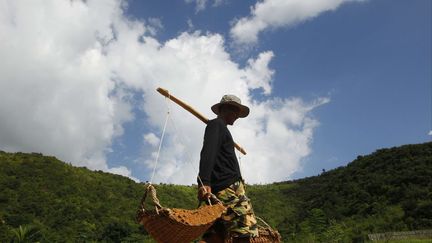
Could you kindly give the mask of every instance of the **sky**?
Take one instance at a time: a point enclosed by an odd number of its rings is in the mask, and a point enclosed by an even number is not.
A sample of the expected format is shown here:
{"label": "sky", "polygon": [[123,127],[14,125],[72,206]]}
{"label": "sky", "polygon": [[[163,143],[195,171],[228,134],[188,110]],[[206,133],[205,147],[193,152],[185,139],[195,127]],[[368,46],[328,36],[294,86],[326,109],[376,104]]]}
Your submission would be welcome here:
{"label": "sky", "polygon": [[235,141],[245,148],[247,155],[238,154],[243,177],[249,183],[270,183],[307,177],[348,164],[360,155],[366,155],[382,148],[428,142],[432,140],[432,78],[431,1],[427,0],[196,0],[102,0],[33,0],[0,0],[0,136],[0,150],[11,152],[38,152],[56,157],[70,164],[122,175],[141,182],[188,184],[195,183],[205,124],[155,91],[158,86],[164,88],[212,120],[215,116],[210,109],[225,94],[236,94],[251,110],[250,115],[229,127]]}

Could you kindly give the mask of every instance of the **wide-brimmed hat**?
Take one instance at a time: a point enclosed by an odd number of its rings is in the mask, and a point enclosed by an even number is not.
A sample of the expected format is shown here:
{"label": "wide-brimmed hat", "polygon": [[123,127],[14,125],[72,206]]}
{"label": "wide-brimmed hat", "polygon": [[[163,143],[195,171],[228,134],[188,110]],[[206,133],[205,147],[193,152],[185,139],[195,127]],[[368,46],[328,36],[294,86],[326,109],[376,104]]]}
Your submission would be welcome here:
{"label": "wide-brimmed hat", "polygon": [[219,115],[221,105],[231,105],[236,107],[239,108],[239,117],[242,118],[247,117],[250,111],[248,107],[241,104],[241,101],[237,96],[233,95],[224,95],[219,103],[216,104],[211,107],[211,110],[217,115]]}

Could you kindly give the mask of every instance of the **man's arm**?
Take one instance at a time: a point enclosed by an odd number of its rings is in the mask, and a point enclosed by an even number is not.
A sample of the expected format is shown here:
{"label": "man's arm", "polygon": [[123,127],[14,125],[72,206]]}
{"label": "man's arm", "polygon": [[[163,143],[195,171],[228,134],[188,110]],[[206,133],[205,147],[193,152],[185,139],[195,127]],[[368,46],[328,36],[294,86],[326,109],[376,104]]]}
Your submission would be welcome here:
{"label": "man's arm", "polygon": [[220,124],[216,121],[211,121],[207,126],[205,130],[203,146],[201,151],[200,166],[199,175],[202,181],[205,186],[211,186],[211,173],[214,167],[217,155],[220,148],[220,132],[221,128]]}

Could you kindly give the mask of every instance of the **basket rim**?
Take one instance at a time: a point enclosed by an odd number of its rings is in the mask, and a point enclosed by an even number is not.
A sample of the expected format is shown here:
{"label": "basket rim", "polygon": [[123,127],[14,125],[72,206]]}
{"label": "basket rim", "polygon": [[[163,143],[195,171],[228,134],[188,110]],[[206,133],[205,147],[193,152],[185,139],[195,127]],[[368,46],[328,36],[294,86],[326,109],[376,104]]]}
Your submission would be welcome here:
{"label": "basket rim", "polygon": [[[197,209],[192,209],[170,208],[164,208],[157,210],[146,210],[138,212],[137,220],[140,224],[144,217],[148,218],[165,217],[171,221],[182,225],[186,225],[192,227],[197,227],[204,226],[209,224],[213,224],[222,214],[226,207],[218,203],[213,205],[204,205]],[[179,221],[175,215],[178,210],[185,211],[192,213],[199,213],[199,211],[209,210],[209,207],[211,207],[218,210],[217,217],[210,218],[209,217],[207,221],[203,221],[199,223],[193,223],[187,220],[187,218],[183,221]]]}

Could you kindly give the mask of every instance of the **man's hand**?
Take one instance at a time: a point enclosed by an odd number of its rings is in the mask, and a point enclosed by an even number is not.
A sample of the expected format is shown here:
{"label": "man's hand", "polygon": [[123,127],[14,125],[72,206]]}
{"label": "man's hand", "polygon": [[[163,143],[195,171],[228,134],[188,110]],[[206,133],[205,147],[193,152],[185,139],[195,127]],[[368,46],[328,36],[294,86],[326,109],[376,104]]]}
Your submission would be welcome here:
{"label": "man's hand", "polygon": [[211,196],[211,188],[212,187],[208,186],[203,185],[205,186],[200,186],[198,189],[198,198],[200,201],[204,201],[210,198]]}

